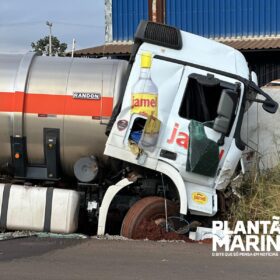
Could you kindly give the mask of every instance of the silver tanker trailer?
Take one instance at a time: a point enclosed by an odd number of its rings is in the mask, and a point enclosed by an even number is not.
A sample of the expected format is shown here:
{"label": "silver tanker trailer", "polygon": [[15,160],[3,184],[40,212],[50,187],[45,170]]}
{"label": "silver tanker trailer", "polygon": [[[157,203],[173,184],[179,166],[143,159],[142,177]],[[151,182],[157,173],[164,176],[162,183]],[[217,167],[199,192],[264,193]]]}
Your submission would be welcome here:
{"label": "silver tanker trailer", "polygon": [[[77,58],[39,57],[32,53],[24,55],[0,55],[0,170],[1,174],[0,195],[0,228],[9,230],[22,229],[58,232],[75,232],[85,219],[87,229],[96,223],[98,235],[104,234],[111,225],[119,223],[121,234],[131,238],[140,238],[146,221],[169,228],[170,224],[169,216],[180,217],[183,222],[191,215],[211,217],[219,211],[218,196],[223,198],[223,191],[230,183],[231,178],[235,173],[245,147],[241,134],[245,109],[253,102],[263,103],[262,107],[269,113],[275,113],[279,105],[257,86],[255,75],[249,72],[246,60],[240,52],[222,44],[164,25],[142,21],[137,30],[130,61]],[[264,96],[261,100],[256,98],[257,94]]]}

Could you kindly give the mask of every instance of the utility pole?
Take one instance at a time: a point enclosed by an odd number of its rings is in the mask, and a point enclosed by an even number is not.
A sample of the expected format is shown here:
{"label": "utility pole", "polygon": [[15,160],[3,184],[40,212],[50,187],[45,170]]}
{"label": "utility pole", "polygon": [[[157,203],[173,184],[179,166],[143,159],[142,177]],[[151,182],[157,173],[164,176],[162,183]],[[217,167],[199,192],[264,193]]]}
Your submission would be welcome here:
{"label": "utility pole", "polygon": [[73,38],[72,45],[72,50],[71,57],[74,57],[74,54],[76,42],[75,38]]}
{"label": "utility pole", "polygon": [[47,20],[46,25],[49,26],[50,33],[49,36],[49,56],[53,55],[52,54],[52,25],[54,25],[50,22],[48,21]]}

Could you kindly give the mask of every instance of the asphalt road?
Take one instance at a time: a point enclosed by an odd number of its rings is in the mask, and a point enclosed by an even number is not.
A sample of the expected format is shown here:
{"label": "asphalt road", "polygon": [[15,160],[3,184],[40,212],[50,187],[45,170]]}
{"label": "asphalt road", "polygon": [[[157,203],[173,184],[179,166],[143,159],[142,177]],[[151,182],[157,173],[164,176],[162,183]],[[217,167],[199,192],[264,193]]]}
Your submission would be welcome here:
{"label": "asphalt road", "polygon": [[60,280],[83,279],[119,279],[123,280],[144,279],[159,279],[163,280],[186,279],[212,279],[219,280],[244,279],[248,280],[253,279],[280,279],[280,257],[211,257],[211,246],[207,244],[196,244],[177,242],[124,241],[120,240],[99,240],[95,239],[85,240],[25,238],[0,242],[0,280],[27,280],[55,279]]}

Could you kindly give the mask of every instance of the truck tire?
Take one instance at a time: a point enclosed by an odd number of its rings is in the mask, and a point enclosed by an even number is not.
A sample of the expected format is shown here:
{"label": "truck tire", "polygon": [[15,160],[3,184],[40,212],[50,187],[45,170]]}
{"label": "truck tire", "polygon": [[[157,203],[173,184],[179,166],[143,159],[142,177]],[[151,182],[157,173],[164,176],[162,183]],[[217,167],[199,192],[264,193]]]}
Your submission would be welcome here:
{"label": "truck tire", "polygon": [[[142,239],[146,238],[150,239],[148,235],[153,233],[150,232],[155,228],[160,227],[158,225],[162,220],[165,221],[165,202],[164,198],[160,197],[153,197],[144,198],[138,201],[130,208],[125,217],[122,224],[121,233],[122,236],[132,239]],[[173,216],[178,213],[178,209],[177,205],[169,200],[167,200],[167,216]]]}

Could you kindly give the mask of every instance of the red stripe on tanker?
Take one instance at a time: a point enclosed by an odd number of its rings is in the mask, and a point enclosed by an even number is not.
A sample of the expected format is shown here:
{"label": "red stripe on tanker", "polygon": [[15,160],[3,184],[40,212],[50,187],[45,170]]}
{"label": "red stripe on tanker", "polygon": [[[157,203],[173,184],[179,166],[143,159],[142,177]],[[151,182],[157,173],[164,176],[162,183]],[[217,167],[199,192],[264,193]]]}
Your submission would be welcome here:
{"label": "red stripe on tanker", "polygon": [[88,116],[98,116],[107,117],[111,116],[113,108],[113,97],[100,97],[100,99],[82,99],[74,98],[69,95],[45,94],[39,94],[19,92],[1,92],[0,107],[0,112],[21,112],[35,114],[48,114],[65,115]]}

